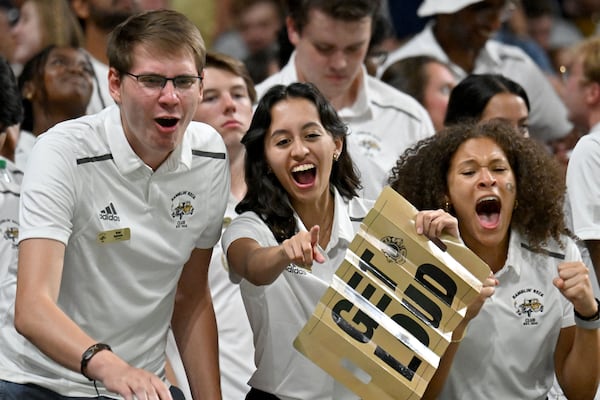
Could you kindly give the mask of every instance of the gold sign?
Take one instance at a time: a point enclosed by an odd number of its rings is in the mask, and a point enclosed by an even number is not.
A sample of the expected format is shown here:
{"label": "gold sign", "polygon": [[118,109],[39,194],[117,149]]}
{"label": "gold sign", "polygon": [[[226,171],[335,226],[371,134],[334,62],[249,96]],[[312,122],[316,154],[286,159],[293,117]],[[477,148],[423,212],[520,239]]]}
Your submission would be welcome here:
{"label": "gold sign", "polygon": [[409,400],[421,398],[450,342],[452,332],[464,317],[467,305],[477,296],[490,272],[489,266],[456,239],[446,236],[437,244],[422,235],[417,235],[413,222],[418,211],[393,189],[386,187],[364,220],[359,231],[350,245],[344,261],[337,270],[332,283],[318,304],[313,314],[294,342],[295,347],[334,378],[365,400]]}

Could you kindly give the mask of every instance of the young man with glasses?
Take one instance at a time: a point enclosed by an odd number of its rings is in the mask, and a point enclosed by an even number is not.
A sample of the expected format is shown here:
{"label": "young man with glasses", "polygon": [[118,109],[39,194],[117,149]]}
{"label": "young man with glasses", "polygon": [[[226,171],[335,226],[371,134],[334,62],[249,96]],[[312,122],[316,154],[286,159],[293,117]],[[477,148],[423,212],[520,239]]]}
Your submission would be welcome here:
{"label": "young man with glasses", "polygon": [[385,63],[377,72],[380,77],[389,66],[398,60],[417,55],[428,55],[448,64],[458,81],[473,73],[477,74],[492,73],[506,76],[523,86],[531,100],[530,126],[531,136],[542,141],[549,141],[566,136],[572,128],[567,118],[567,113],[563,103],[547,78],[530,57],[517,47],[506,45],[494,40],[493,36],[509,17],[514,7],[511,0],[425,0],[417,11],[420,17],[434,17],[424,30],[398,49],[390,53]]}
{"label": "young man with glasses", "polygon": [[205,50],[201,35],[193,23],[176,11],[162,10],[136,14],[114,29],[108,44],[110,94],[116,103],[99,113],[56,125],[41,137],[32,152],[22,190],[18,278],[14,321],[15,329],[0,340],[0,399],[64,399],[79,398],[172,399],[164,374],[167,330],[172,327],[195,399],[220,399],[216,325],[206,277],[213,247],[218,241],[229,190],[229,176],[225,145],[217,132],[207,125],[191,122],[201,97]]}

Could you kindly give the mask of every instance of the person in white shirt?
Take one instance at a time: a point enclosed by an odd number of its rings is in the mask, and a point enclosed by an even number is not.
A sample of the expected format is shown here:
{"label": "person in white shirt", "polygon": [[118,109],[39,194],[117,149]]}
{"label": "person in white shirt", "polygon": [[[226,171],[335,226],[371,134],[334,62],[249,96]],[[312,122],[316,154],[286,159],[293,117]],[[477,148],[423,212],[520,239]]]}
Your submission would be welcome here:
{"label": "person in white shirt", "polygon": [[[21,174],[15,168],[11,161],[0,156],[0,163],[4,164],[0,174],[0,321],[12,320],[16,285],[16,276],[18,247],[19,221],[19,202]],[[23,115],[21,99],[16,80],[10,65],[4,57],[0,56],[0,102],[2,106],[0,110],[0,149],[8,136],[7,130],[11,127],[18,127]],[[12,329],[12,327],[6,327],[5,323],[0,323],[0,332],[5,329]]]}
{"label": "person in white shirt", "polygon": [[434,133],[433,125],[427,112],[415,99],[384,83],[367,73],[364,62],[372,35],[374,18],[379,11],[381,0],[350,0],[300,1],[288,0],[287,6],[288,15],[286,21],[288,37],[295,49],[289,61],[283,69],[258,85],[257,90],[259,98],[271,87],[277,84],[287,85],[294,82],[311,82],[319,89],[335,108],[343,122],[349,127],[348,149],[359,169],[363,191],[360,196],[367,198],[376,198],[384,185],[390,170],[398,157],[407,147]]}
{"label": "person in white shirt", "polygon": [[[202,96],[202,73],[206,51],[199,30],[187,17],[175,11],[163,10],[136,14],[113,30],[108,44],[110,92],[116,104],[96,114],[60,123],[38,138],[30,157],[21,192],[18,274],[13,329],[0,330],[0,395],[1,399],[94,397],[152,399],[172,399],[165,375],[165,344],[170,326],[181,353],[194,399],[220,399],[216,324],[208,284],[208,269],[213,247],[219,238],[229,191],[229,171],[225,146],[219,134],[209,125],[191,121]],[[12,319],[1,323],[13,325]]]}
{"label": "person in white shirt", "polygon": [[[223,139],[227,148],[231,180],[231,188],[223,223],[225,229],[236,215],[235,208],[246,192],[247,188],[244,176],[245,149],[241,141],[249,126],[252,118],[252,107],[256,100],[254,85],[248,71],[242,62],[224,54],[209,52],[206,58],[206,65],[204,69],[203,97],[196,111],[194,120],[209,124],[219,132]],[[217,324],[219,340],[219,360],[223,400],[242,400],[250,388],[247,383],[254,370],[254,354],[253,337],[238,285],[230,281],[227,262],[219,244],[214,247],[209,270],[209,283]],[[179,386],[186,392],[187,378],[183,369],[177,360],[176,347],[172,342],[175,352],[167,352],[175,373]]]}
{"label": "person in white shirt", "polygon": [[114,103],[109,91],[108,77],[109,69],[107,54],[107,45],[110,32],[119,24],[132,15],[142,10],[138,0],[121,0],[108,2],[104,0],[69,0],[73,12],[82,23],[84,38],[84,46],[88,53],[94,72],[94,89],[92,97],[87,108],[87,114],[93,114]]}
{"label": "person in white shirt", "polygon": [[[254,336],[256,370],[249,382],[251,388],[246,400],[269,399],[296,400],[334,400],[357,399],[356,395],[335,380],[293,347],[293,341],[312,314],[319,300],[331,283],[336,270],[344,259],[348,247],[364,218],[375,202],[356,197],[359,181],[345,143],[347,129],[332,106],[311,83],[293,83],[288,86],[278,85],[269,89],[258,104],[248,132],[243,139],[247,155],[245,169],[248,191],[235,210],[240,213],[223,233],[222,244],[229,264],[231,280],[239,283]],[[445,218],[446,212],[436,212],[439,218]]]}
{"label": "person in white shirt", "polygon": [[[600,314],[586,267],[573,240],[566,235],[563,204],[565,190],[558,164],[539,143],[523,136],[504,121],[490,121],[477,124],[456,124],[409,150],[399,159],[390,179],[390,185],[418,209],[446,209],[457,218],[460,235],[466,246],[487,263],[494,275],[495,291],[476,315],[467,315],[461,341],[452,343],[444,355],[436,374],[437,382],[428,386],[426,398],[478,400],[491,398],[502,399],[546,399],[556,377],[567,398],[593,398],[597,388],[600,370]],[[431,160],[435,160],[439,168],[431,168]]]}
{"label": "person in white shirt", "polygon": [[497,73],[506,76],[518,83],[525,89],[531,101],[530,130],[531,137],[545,142],[564,137],[571,132],[572,126],[567,117],[567,111],[558,94],[544,74],[531,59],[519,48],[501,43],[493,39],[494,33],[500,28],[502,21],[509,16],[513,6],[510,0],[425,0],[418,9],[419,17],[434,17],[424,30],[390,54],[378,71],[378,77],[393,63],[400,59],[418,55],[429,55],[449,65],[457,80],[461,81],[469,74]]}
{"label": "person in white shirt", "polygon": [[583,240],[587,249],[597,277],[600,273],[600,215],[597,211],[600,207],[600,181],[598,177],[600,165],[600,61],[597,56],[600,51],[600,40],[597,36],[582,42],[574,48],[572,62],[570,66],[564,93],[565,102],[569,110],[569,116],[573,123],[589,133],[578,140],[572,154],[567,169],[567,189],[574,232],[579,238]]}

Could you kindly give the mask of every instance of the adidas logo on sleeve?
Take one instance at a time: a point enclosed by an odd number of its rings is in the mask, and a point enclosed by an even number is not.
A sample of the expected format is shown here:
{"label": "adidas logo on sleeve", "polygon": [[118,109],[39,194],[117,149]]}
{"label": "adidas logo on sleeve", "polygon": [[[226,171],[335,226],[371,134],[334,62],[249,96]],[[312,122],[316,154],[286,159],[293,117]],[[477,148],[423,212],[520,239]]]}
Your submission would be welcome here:
{"label": "adidas logo on sleeve", "polygon": [[102,220],[113,221],[118,222],[120,221],[120,217],[118,215],[113,203],[111,201],[111,203],[102,210],[101,210],[99,214],[99,218]]}

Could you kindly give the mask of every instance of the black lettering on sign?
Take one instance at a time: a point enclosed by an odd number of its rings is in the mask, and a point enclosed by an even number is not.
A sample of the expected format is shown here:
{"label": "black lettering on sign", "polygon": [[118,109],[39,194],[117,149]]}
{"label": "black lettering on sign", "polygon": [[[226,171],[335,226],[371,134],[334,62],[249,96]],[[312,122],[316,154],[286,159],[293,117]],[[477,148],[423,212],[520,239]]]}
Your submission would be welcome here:
{"label": "black lettering on sign", "polygon": [[[414,286],[411,283],[406,289],[404,293],[406,297],[402,299],[402,303],[412,312],[423,320],[429,322],[433,327],[438,328],[442,318],[442,311],[438,305]],[[412,299],[417,304],[429,314],[429,317],[423,313],[416,307],[406,300],[406,298]]]}
{"label": "black lettering on sign", "polygon": [[[414,278],[421,283],[435,294],[445,303],[450,307],[457,292],[457,286],[450,276],[438,267],[432,264],[425,263],[418,267]],[[425,277],[429,277],[447,291],[443,292]]]}
{"label": "black lettering on sign", "polygon": [[[355,340],[365,344],[371,341],[373,337],[375,329],[379,328],[379,323],[374,320],[361,310],[357,309],[352,321],[355,325],[350,323],[342,317],[342,313],[350,313],[354,307],[353,303],[346,299],[342,299],[332,309],[332,319],[343,331]],[[407,367],[377,344],[374,354],[385,363],[391,367],[408,380],[412,381],[417,370],[423,361],[416,356],[413,356]],[[392,317],[392,319],[402,326],[425,345],[429,344],[429,338],[426,332],[415,322],[408,317],[399,314]],[[390,304],[392,299],[384,293],[376,305],[377,308],[384,312]],[[349,286],[356,290],[363,278],[358,272],[355,272],[347,282]],[[367,283],[361,294],[365,298],[369,301],[377,289],[372,285]],[[364,330],[359,330],[356,326],[360,326],[364,326]],[[400,342],[402,345],[406,346],[404,343]]]}

